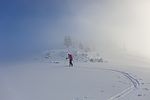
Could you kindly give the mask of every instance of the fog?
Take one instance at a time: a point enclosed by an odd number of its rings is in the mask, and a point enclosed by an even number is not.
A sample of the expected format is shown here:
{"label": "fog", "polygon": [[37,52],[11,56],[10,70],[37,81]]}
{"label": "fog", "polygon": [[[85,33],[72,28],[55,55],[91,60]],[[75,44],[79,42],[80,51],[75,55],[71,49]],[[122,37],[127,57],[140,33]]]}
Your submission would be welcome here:
{"label": "fog", "polygon": [[[108,0],[78,0],[74,1],[72,0],[68,0],[67,3],[68,6],[66,7],[68,12],[67,14],[57,20],[55,29],[54,31],[63,35],[70,35],[75,38],[86,43],[93,45],[99,50],[113,53],[121,51],[120,52],[124,51],[127,53],[135,55],[140,56],[150,57],[150,38],[149,40],[150,35],[150,31],[149,27],[150,23],[150,1],[146,0],[116,0],[112,1]],[[56,33],[57,37],[62,37],[57,34]],[[50,29],[46,30],[51,34],[49,31]]]}
{"label": "fog", "polygon": [[[32,48],[36,49],[50,47],[57,47],[63,44],[64,36],[70,36],[74,39],[82,42],[86,45],[91,45],[95,47],[98,51],[112,54],[122,52],[126,53],[150,58],[150,28],[149,30],[150,22],[150,1],[148,0],[104,0],[49,0],[51,1],[43,0],[39,0],[35,1],[25,0],[19,1],[17,0],[11,3],[5,2],[1,3],[3,10],[1,9],[2,13],[1,22],[2,22],[1,27],[1,43],[1,51],[8,52],[9,48],[16,48],[20,47],[18,52],[22,50],[21,48]],[[7,50],[4,48],[6,46]]]}

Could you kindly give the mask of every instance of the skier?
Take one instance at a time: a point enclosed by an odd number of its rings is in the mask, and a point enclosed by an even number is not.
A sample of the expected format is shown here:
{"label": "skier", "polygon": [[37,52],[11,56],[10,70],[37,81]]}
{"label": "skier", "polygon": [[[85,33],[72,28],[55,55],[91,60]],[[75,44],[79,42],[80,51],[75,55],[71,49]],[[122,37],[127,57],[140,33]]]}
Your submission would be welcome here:
{"label": "skier", "polygon": [[72,60],[73,62],[73,58],[72,54],[69,54],[68,52],[68,57],[65,59],[69,59],[69,67],[72,66],[73,66]]}

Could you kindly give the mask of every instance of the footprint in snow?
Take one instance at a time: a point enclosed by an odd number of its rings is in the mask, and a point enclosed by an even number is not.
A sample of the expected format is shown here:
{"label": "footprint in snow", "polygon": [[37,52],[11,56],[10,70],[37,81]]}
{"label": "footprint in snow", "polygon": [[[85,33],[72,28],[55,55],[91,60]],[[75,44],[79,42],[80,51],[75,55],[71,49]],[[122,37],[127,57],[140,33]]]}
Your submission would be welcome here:
{"label": "footprint in snow", "polygon": [[148,91],[150,90],[147,88],[143,88],[143,90]]}
{"label": "footprint in snow", "polygon": [[143,94],[138,94],[139,97],[143,96],[141,95]]}

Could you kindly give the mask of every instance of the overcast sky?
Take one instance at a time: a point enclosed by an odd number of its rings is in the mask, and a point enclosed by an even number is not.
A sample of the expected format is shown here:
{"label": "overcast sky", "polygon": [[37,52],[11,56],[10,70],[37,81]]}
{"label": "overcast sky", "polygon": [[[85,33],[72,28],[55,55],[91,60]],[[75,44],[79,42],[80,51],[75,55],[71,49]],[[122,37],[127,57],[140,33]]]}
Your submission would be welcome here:
{"label": "overcast sky", "polygon": [[144,56],[150,57],[150,27],[149,29],[150,23],[150,0],[0,0],[0,49],[1,55],[12,51],[16,52],[28,49],[36,49],[58,45],[62,43],[65,35],[69,35],[77,40],[92,44],[93,45],[100,50],[105,51],[110,51],[117,52],[120,50],[126,50],[126,52]]}

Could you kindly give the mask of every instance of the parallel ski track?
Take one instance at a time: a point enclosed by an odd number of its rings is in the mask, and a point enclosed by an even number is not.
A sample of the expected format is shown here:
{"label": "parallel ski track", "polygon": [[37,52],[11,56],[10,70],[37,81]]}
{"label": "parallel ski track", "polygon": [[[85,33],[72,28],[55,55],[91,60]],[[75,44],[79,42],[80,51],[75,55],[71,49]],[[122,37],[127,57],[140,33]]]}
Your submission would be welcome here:
{"label": "parallel ski track", "polygon": [[140,82],[135,78],[129,74],[129,73],[117,70],[112,69],[100,68],[96,68],[82,67],[77,67],[79,68],[90,69],[94,70],[92,69],[101,70],[106,70],[119,73],[123,75],[128,79],[129,79],[129,81],[133,84],[127,88],[121,92],[120,92],[115,95],[108,98],[107,100],[116,100],[121,98],[125,96],[134,90],[138,89],[139,85],[140,87]]}
{"label": "parallel ski track", "polygon": [[132,84],[133,85],[128,88],[117,94],[113,96],[106,100],[114,100],[119,99],[125,96],[131,92],[136,89],[140,86],[140,82],[135,78],[128,73],[126,72],[116,70],[110,69],[105,69],[108,70],[120,73],[129,79]]}

